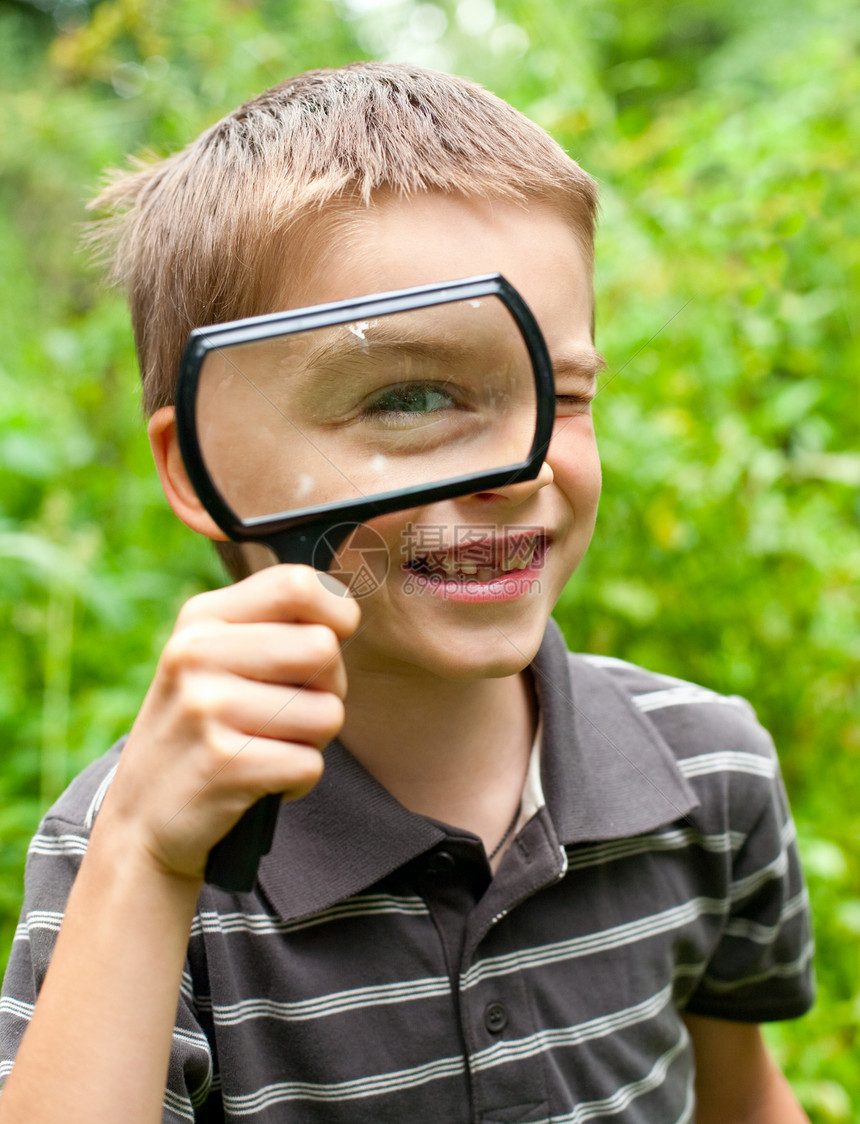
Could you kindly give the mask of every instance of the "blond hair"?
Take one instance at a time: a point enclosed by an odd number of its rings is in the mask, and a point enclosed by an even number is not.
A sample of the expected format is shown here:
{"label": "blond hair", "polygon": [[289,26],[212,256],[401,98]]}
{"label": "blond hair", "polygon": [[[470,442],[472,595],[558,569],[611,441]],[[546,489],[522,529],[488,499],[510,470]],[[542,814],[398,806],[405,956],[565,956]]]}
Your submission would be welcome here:
{"label": "blond hair", "polygon": [[[595,182],[544,131],[505,102],[470,81],[417,67],[369,62],[307,72],[270,89],[235,110],[178,153],[151,165],[137,160],[132,171],[114,173],[90,207],[108,213],[89,233],[88,241],[127,292],[143,386],[143,408],[147,415],[173,402],[181,354],[189,332],[195,327],[275,311],[290,265],[319,250],[320,238],[337,231],[338,219],[386,190],[402,196],[433,190],[524,202],[538,200],[553,205],[573,229],[590,272],[598,191]],[[237,581],[251,572],[245,550],[232,542],[214,543],[229,574]]]}
{"label": "blond hair", "polygon": [[592,263],[596,183],[539,127],[496,96],[469,81],[416,67],[368,62],[305,73],[272,88],[236,109],[181,151],[157,163],[114,174],[90,207],[109,212],[88,237],[101,257],[110,263],[112,279],[126,287],[143,383],[143,406],[147,415],[173,401],[179,359],[189,331],[198,326],[272,311],[290,231],[296,232],[302,221],[329,208],[370,204],[375,193],[386,190],[403,195],[432,190],[514,200],[540,199],[555,205],[577,235],[587,264]]}

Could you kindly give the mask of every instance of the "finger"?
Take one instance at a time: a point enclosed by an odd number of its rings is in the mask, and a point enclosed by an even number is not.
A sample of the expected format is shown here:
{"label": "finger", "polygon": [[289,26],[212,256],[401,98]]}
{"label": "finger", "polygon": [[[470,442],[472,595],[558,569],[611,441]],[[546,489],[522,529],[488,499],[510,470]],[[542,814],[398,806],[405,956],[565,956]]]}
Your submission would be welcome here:
{"label": "finger", "polygon": [[338,637],[329,626],[318,624],[225,624],[221,621],[197,620],[179,629],[168,640],[162,656],[162,667],[173,673],[208,669],[225,671],[246,679],[333,692],[345,698],[347,682]]}
{"label": "finger", "polygon": [[324,586],[315,570],[307,566],[282,564],[264,569],[230,587],[201,594],[188,601],[180,614],[180,622],[201,619],[218,619],[236,623],[260,622],[315,623],[328,625],[342,641],[354,632],[360,620],[360,610],[356,601],[348,596],[339,596]]}
{"label": "finger", "polygon": [[182,689],[181,705],[189,732],[200,731],[203,738],[217,748],[222,742],[219,726],[235,731],[246,739],[257,737],[293,742],[321,748],[328,744],[341,728],[344,720],[344,707],[342,699],[332,692],[279,686],[220,675],[198,675]]}
{"label": "finger", "polygon": [[207,852],[236,823],[247,808],[266,795],[277,794],[288,800],[298,799],[307,794],[320,779],[324,766],[323,755],[317,748],[263,737],[247,739],[234,730],[223,727],[219,731],[218,755],[206,754],[205,766],[184,790],[173,790],[172,797],[161,807],[158,828],[155,832],[154,852],[162,855],[169,868],[202,873]]}
{"label": "finger", "polygon": [[323,772],[324,761],[321,749],[301,742],[293,742],[260,736],[244,740],[236,731],[225,731],[223,745],[226,750],[217,773],[213,774],[206,787],[218,789],[218,799],[235,803],[236,808],[244,808],[267,794],[279,794],[288,799],[297,799],[307,793],[316,784]]}

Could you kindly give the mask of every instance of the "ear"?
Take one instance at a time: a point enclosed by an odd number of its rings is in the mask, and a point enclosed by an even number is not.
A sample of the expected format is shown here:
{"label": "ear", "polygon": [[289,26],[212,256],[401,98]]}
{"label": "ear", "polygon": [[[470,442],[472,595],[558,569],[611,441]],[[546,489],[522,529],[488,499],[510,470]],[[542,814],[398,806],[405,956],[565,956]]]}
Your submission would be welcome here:
{"label": "ear", "polygon": [[193,530],[213,540],[227,541],[227,537],[210,516],[201,503],[188,477],[178,443],[174,406],[167,406],[159,409],[151,417],[148,426],[148,434],[155,463],[164,493],[173,511],[181,521]]}

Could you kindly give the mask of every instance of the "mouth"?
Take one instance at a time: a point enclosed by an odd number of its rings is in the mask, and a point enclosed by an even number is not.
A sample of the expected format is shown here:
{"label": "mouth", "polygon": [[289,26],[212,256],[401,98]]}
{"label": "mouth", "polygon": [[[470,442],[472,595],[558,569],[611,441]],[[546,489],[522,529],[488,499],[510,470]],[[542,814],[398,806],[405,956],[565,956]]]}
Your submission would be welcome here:
{"label": "mouth", "polygon": [[526,572],[536,571],[542,566],[548,547],[547,537],[542,534],[482,540],[453,549],[441,548],[411,559],[402,567],[407,571],[435,581],[471,583],[489,583]]}

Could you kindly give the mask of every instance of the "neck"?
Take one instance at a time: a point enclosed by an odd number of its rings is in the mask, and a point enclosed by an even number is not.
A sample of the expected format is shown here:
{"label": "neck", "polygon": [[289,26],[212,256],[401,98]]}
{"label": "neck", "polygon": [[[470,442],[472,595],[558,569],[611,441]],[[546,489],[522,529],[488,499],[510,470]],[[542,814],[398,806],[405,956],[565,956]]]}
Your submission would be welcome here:
{"label": "neck", "polygon": [[429,679],[425,674],[363,677],[351,669],[346,721],[340,739],[371,774],[410,810],[480,834],[489,850],[496,845],[519,802],[535,730],[536,710],[529,670],[508,677],[465,682]]}

